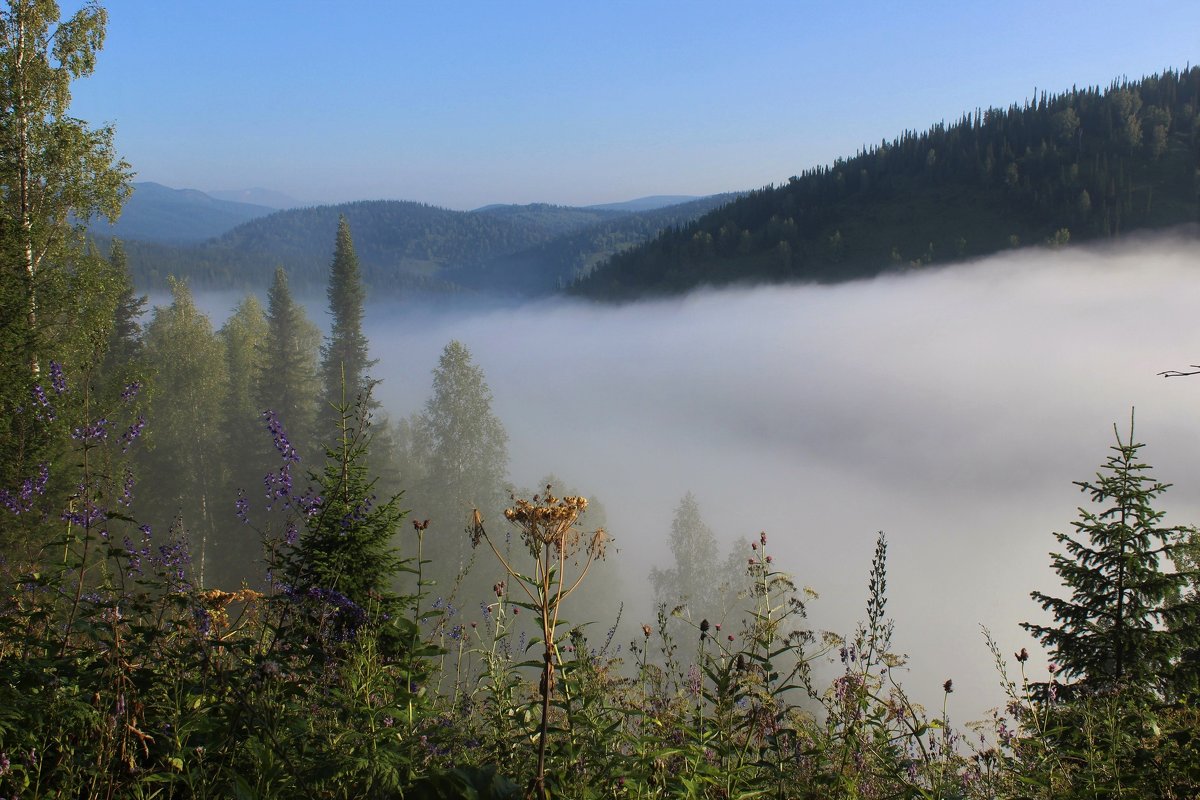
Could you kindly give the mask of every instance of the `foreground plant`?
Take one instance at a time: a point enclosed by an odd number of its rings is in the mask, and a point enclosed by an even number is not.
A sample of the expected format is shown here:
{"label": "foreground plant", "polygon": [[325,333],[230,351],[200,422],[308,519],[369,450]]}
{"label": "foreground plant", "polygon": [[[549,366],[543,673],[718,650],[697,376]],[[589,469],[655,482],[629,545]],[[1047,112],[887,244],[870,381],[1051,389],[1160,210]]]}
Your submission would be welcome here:
{"label": "foreground plant", "polygon": [[[534,563],[531,576],[518,571],[488,536],[481,516],[476,509],[470,531],[473,547],[485,540],[506,572],[524,592],[529,602],[517,604],[536,613],[540,622],[543,646],[541,679],[539,685],[541,708],[536,774],[533,783],[534,794],[541,800],[546,799],[545,768],[551,699],[555,686],[555,673],[562,660],[557,643],[557,630],[560,623],[559,613],[562,602],[580,586],[593,562],[604,557],[610,538],[602,528],[586,534],[578,526],[579,515],[587,508],[587,498],[576,496],[554,497],[548,484],[545,496],[534,495],[532,499],[516,499],[513,507],[505,510],[505,517],[517,527]],[[568,559],[575,563],[582,552],[584,560],[573,580],[568,582],[566,572]]]}

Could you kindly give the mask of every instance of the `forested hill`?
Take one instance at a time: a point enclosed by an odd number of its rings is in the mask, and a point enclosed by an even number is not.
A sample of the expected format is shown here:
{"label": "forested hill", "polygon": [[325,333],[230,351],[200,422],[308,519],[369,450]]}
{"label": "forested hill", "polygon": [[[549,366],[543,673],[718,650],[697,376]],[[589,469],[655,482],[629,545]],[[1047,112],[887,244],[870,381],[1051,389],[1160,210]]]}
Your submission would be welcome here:
{"label": "forested hill", "polygon": [[281,211],[246,222],[207,242],[175,245],[159,242],[125,241],[125,249],[135,284],[142,290],[165,287],[167,276],[185,277],[196,288],[257,290],[269,285],[276,265],[286,267],[292,288],[302,291],[325,288],[338,218],[343,214],[350,224],[364,282],[374,295],[403,292],[415,288],[455,291],[499,290],[526,294],[547,293],[575,279],[579,270],[625,247],[646,241],[667,225],[684,224],[734,196],[730,194],[666,208],[637,212],[540,204],[490,206],[470,212],[454,211],[406,201],[368,201]]}
{"label": "forested hill", "polygon": [[790,179],[785,185],[766,187],[602,263],[573,288],[582,295],[613,299],[679,292],[701,285],[773,281],[844,281],[992,253],[1007,247],[1113,237],[1139,228],[1155,228],[1200,221],[1200,66],[1179,72],[1169,71],[1134,82],[1119,80],[1105,90],[1091,88],[1035,98],[1021,105],[966,114],[952,125],[938,124],[923,133],[912,132]]}

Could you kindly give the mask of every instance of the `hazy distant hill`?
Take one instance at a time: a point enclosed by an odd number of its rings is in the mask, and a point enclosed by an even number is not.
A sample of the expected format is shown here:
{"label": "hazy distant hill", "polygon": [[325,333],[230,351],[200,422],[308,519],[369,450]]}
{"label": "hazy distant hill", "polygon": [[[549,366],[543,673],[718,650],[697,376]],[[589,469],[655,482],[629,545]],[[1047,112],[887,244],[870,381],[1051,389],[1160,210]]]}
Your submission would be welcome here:
{"label": "hazy distant hill", "polygon": [[244,222],[272,213],[272,209],[264,206],[218,199],[199,191],[188,189],[175,189],[151,182],[136,182],[117,223],[111,226],[102,220],[93,226],[96,232],[106,236],[163,242],[198,242],[221,234]]}
{"label": "hazy distant hill", "polygon": [[280,211],[248,221],[209,241],[184,245],[128,240],[124,243],[136,285],[145,289],[162,287],[168,275],[185,276],[198,288],[265,288],[276,265],[284,265],[296,290],[322,290],[326,284],[338,217],[344,214],[350,223],[365,282],[376,295],[419,287],[452,291],[500,291],[526,294],[550,292],[573,279],[581,267],[632,243],[646,240],[667,225],[681,224],[728,200],[729,196],[635,214],[608,210],[565,207],[544,204],[492,206],[469,212],[453,211],[407,201],[369,201]]}
{"label": "hazy distant hill", "polygon": [[248,189],[208,191],[205,193],[217,199],[265,206],[274,210],[280,210],[302,206],[307,204],[288,195],[272,190],[257,187]]}
{"label": "hazy distant hill", "polygon": [[675,206],[702,199],[701,197],[686,195],[655,195],[622,202],[593,205],[585,208],[628,212],[649,211],[670,206]]}
{"label": "hazy distant hill", "polygon": [[604,259],[649,240],[661,231],[684,225],[740,196],[736,193],[726,193],[635,213],[609,213],[606,218],[527,249],[452,268],[445,273],[446,279],[462,285],[494,292],[527,295],[549,293],[570,285]]}
{"label": "hazy distant hill", "polygon": [[684,291],[698,285],[769,281],[842,281],[987,254],[1011,246],[1112,237],[1137,229],[1200,221],[1200,66],[1180,73],[1170,71],[1135,82],[1117,81],[1105,91],[1093,88],[1034,98],[1023,105],[966,114],[951,125],[939,123],[923,133],[910,132],[835,162],[749,194],[678,229],[669,229],[645,245],[616,254],[580,282],[575,291],[592,297],[625,298]]}

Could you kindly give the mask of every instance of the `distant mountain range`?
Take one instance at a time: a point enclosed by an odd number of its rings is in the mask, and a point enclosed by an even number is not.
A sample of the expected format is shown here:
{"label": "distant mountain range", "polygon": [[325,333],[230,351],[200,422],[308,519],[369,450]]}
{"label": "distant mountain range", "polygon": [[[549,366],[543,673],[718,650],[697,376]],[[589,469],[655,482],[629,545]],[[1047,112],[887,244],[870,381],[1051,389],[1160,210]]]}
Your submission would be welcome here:
{"label": "distant mountain range", "polygon": [[100,225],[92,230],[98,238],[121,236],[136,285],[143,289],[161,289],[168,276],[186,277],[196,288],[263,290],[277,265],[287,268],[292,286],[299,291],[324,290],[339,215],[349,220],[366,285],[377,296],[417,289],[533,295],[552,292],[571,283],[601,260],[648,239],[667,227],[684,224],[738,196],[731,193],[672,205],[673,197],[662,196],[591,207],[570,207],[545,204],[495,205],[465,213],[407,201],[367,201],[275,211],[264,206],[221,200],[195,190],[177,190],[139,182],[117,226]]}
{"label": "distant mountain range", "polygon": [[219,199],[210,194],[190,189],[175,189],[151,182],[136,182],[132,185],[133,191],[115,225],[110,225],[102,220],[94,225],[95,232],[105,236],[169,243],[199,242],[219,235],[242,223],[272,213],[275,209],[263,205]]}
{"label": "distant mountain range", "polygon": [[215,199],[264,206],[274,210],[280,210],[310,205],[310,203],[306,203],[283,193],[268,189],[260,188],[249,188],[251,189],[207,191],[204,193]]}

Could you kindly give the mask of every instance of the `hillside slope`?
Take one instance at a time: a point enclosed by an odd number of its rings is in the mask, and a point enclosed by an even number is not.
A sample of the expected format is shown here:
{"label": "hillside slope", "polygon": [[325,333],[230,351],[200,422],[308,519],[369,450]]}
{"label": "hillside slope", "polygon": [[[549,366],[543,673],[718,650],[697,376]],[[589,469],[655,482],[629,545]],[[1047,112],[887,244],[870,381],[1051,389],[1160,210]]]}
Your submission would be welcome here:
{"label": "hillside slope", "polygon": [[1118,81],[1104,91],[1095,88],[1036,98],[1021,106],[968,113],[951,125],[939,124],[920,134],[912,132],[790,179],[785,185],[765,187],[645,244],[613,256],[577,282],[572,291],[595,298],[617,299],[681,292],[697,286],[772,281],[843,281],[991,253],[1012,246],[1113,237],[1135,229],[1163,227],[1200,220],[1200,66],[1181,72],[1168,71],[1136,82]]}

